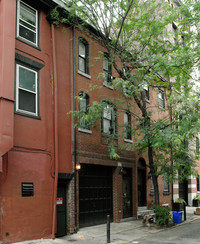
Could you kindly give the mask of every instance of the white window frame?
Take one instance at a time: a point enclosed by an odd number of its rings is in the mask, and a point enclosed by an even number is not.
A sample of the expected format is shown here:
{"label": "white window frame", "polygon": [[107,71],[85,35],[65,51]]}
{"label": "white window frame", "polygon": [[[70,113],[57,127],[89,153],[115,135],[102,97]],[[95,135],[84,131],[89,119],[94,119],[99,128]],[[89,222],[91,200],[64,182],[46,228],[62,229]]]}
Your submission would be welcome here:
{"label": "white window frame", "polygon": [[158,104],[159,108],[164,109],[165,109],[165,98],[164,91],[160,90],[158,92]]}
{"label": "white window frame", "polygon": [[[17,37],[33,45],[38,46],[38,10],[37,10],[24,2],[20,0],[18,0],[17,5]],[[19,32],[20,28],[20,25],[24,26],[21,24],[20,23],[20,5],[21,3],[25,5],[29,8],[35,11],[36,13],[36,23],[34,27],[32,24],[32,26],[37,29],[35,31],[30,29],[26,26],[24,27],[35,33],[36,37],[36,41],[34,42],[31,41],[21,36],[20,36]],[[25,20],[22,21],[26,22]],[[27,24],[31,25],[30,23]]]}
{"label": "white window frame", "polygon": [[154,193],[154,186],[152,177],[151,175],[150,182],[150,192],[153,193]]}
{"label": "white window frame", "polygon": [[145,94],[145,100],[149,102],[150,100],[150,95],[149,88],[148,84],[144,84],[146,85],[143,85],[143,87]]}
{"label": "white window frame", "polygon": [[[87,41],[83,38],[80,37],[78,41],[78,71],[89,76],[89,45]],[[79,63],[81,59],[84,63],[84,70],[81,70]],[[81,45],[83,45],[85,50],[84,49],[84,54],[82,54],[80,53],[81,47],[80,49]]]}
{"label": "white window frame", "polygon": [[[16,64],[16,112],[19,112],[25,114],[34,116],[38,116],[38,97],[39,99],[38,92],[38,72],[33,69],[29,68],[28,68],[25,66],[20,64]],[[19,69],[20,67],[29,71],[33,72],[35,75],[35,92],[29,90],[24,88],[20,88],[19,85]],[[35,94],[35,113],[29,111],[23,110],[19,108],[19,90],[23,90],[33,94]]]}
{"label": "white window frame", "polygon": [[[104,53],[103,60],[103,84],[108,87],[112,87],[112,79],[111,70],[111,66],[109,62],[109,58],[108,53]],[[105,61],[107,64],[107,68],[105,68]]]}
{"label": "white window frame", "polygon": [[164,190],[164,192],[169,192],[169,181],[166,171],[163,176]]}
{"label": "white window frame", "polygon": [[[108,104],[105,105],[103,109],[102,122],[102,131],[104,134],[111,135],[116,134],[116,128],[117,124],[116,119],[116,113],[115,109],[112,105],[108,103]],[[110,132],[106,132],[105,129],[104,124],[104,120],[109,122],[110,125],[108,129],[109,131]],[[113,131],[111,134],[110,128],[113,127]]]}
{"label": "white window frame", "polygon": [[125,138],[126,140],[130,140],[131,142],[132,138],[131,132],[132,131],[128,132],[130,133],[130,138],[128,138],[128,135],[127,128],[130,127],[130,130],[131,130],[131,120],[130,111],[129,113],[128,111],[124,113],[124,119],[125,133]]}
{"label": "white window frame", "polygon": [[82,117],[88,113],[89,105],[89,97],[87,93],[80,93],[79,96],[79,110],[81,114],[80,114],[79,121],[80,119],[79,124],[79,128],[86,130],[90,131],[89,130],[89,126],[88,126],[86,121],[82,120]]}

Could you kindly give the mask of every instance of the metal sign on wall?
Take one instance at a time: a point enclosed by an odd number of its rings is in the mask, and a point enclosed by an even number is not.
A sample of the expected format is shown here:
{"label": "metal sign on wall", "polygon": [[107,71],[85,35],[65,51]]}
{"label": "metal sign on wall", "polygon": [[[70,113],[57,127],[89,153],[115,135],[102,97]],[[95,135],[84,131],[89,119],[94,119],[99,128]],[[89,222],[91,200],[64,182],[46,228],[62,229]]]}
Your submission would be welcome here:
{"label": "metal sign on wall", "polygon": [[62,205],[63,203],[63,198],[59,197],[61,198],[57,198],[56,203],[58,205]]}

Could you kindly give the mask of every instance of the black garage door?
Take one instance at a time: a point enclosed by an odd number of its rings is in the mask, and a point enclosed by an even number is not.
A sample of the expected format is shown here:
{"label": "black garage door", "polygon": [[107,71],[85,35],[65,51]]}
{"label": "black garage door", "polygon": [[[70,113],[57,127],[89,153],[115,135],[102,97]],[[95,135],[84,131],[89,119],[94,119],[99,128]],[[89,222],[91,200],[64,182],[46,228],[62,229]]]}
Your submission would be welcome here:
{"label": "black garage door", "polygon": [[81,169],[79,173],[79,223],[80,227],[90,226],[100,224],[106,223],[106,215],[110,215],[112,220],[113,211],[112,202],[112,167],[89,165],[82,164]]}

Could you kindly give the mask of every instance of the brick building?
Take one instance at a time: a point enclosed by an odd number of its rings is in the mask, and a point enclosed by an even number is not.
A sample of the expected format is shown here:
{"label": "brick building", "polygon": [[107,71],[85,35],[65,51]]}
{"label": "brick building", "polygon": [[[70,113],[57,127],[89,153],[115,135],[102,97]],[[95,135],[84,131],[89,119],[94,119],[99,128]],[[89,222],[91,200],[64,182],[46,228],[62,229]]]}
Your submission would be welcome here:
{"label": "brick building", "polygon": [[[54,238],[55,234],[59,236],[64,235],[68,232],[72,233],[80,227],[105,223],[106,215],[110,215],[114,222],[118,222],[125,218],[132,217],[137,217],[138,206],[149,207],[153,200],[153,190],[149,174],[147,154],[141,155],[134,151],[132,146],[134,141],[133,136],[125,130],[125,126],[134,126],[135,118],[130,115],[125,106],[115,103],[119,98],[125,101],[129,99],[122,93],[114,89],[111,84],[111,77],[117,77],[117,73],[109,64],[106,50],[94,36],[92,30],[90,36],[73,27],[65,25],[54,26],[51,21],[50,12],[60,2],[56,0],[39,0],[35,1],[25,0],[0,0],[0,122],[0,213],[0,241],[9,242],[40,238]],[[104,108],[101,119],[97,122],[95,127],[89,126],[79,115],[79,126],[74,129],[74,119],[66,114],[72,110],[80,110],[83,114],[87,113],[88,106],[96,101],[104,101]],[[145,87],[146,92],[147,107],[155,107],[154,118],[158,119],[168,113],[164,110],[165,102],[164,91]],[[117,145],[127,145],[127,150],[119,152],[120,158],[116,160],[110,160],[107,138],[118,133],[124,133],[124,137],[113,139]],[[172,192],[171,186],[160,177],[159,182],[161,203],[167,203],[171,204]],[[133,101],[132,112],[140,114]],[[98,60],[100,50],[103,55]],[[91,90],[91,85],[99,87]],[[80,165],[80,171],[75,169]]]}

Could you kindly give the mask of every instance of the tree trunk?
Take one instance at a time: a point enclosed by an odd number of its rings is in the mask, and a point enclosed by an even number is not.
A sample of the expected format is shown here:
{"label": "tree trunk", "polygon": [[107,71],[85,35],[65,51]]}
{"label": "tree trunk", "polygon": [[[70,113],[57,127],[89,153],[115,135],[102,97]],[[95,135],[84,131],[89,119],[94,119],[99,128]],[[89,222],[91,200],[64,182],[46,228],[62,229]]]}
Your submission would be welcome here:
{"label": "tree trunk", "polygon": [[149,163],[150,171],[153,183],[154,189],[154,202],[155,206],[160,205],[159,198],[159,191],[158,182],[158,178],[156,174],[156,170],[154,166],[153,155],[153,149],[150,143],[148,145],[148,153]]}

